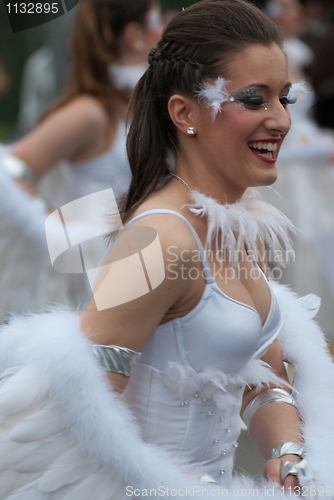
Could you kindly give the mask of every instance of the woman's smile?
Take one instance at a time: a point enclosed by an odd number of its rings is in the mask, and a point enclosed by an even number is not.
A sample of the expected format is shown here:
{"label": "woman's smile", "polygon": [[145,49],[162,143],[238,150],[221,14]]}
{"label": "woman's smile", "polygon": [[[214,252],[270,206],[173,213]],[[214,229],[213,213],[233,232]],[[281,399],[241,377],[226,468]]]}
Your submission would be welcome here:
{"label": "woman's smile", "polygon": [[278,149],[278,145],[279,139],[262,139],[258,141],[249,142],[248,145],[253,154],[260,159],[266,162],[271,163],[276,163],[276,153]]}

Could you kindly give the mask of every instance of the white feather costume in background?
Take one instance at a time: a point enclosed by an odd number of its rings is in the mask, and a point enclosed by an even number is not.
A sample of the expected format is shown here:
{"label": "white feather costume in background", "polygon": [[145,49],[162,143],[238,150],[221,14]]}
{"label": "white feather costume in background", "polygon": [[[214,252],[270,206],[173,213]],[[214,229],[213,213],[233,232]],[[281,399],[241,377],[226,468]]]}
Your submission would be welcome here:
{"label": "white feather costume in background", "polygon": [[[174,498],[180,499],[188,488],[193,498],[219,495],[216,484],[203,484],[177,468],[177,460],[169,458],[163,450],[143,442],[135,418],[120,396],[110,390],[103,371],[93,356],[88,342],[79,329],[78,316],[69,312],[56,311],[21,319],[13,319],[10,325],[2,327],[0,338],[0,365],[2,373],[0,384],[0,499],[5,500],[120,500],[134,496],[138,498],[167,496],[174,488]],[[316,479],[307,487],[324,488],[326,498],[334,497],[334,367],[326,348],[326,343],[318,327],[311,319],[319,304],[317,298],[310,296],[300,300],[284,286],[273,284],[282,313],[286,318],[280,337],[285,358],[294,363],[296,370],[295,383],[305,445]],[[272,485],[243,476],[234,478],[231,484],[224,485],[225,491],[243,490],[245,498],[253,497],[254,493],[246,494],[257,488],[257,498],[266,499],[266,489]],[[284,498],[281,489],[276,485],[275,498]]]}
{"label": "white feather costume in background", "polygon": [[[9,150],[0,150],[0,184],[1,188],[0,205],[0,287],[2,291],[0,303],[0,324],[10,312],[22,313],[44,311],[46,306],[58,304],[84,308],[91,298],[91,293],[87,278],[84,274],[69,274],[57,272],[52,268],[45,233],[45,222],[49,214],[45,209],[40,209],[7,172],[3,164],[3,157]],[[112,188],[116,197],[127,189],[130,177],[125,148],[125,132],[124,123],[119,121],[115,142],[108,151],[96,158],[76,163],[62,162],[43,177],[38,186],[42,195],[52,207],[56,208],[89,194]],[[84,235],[85,229],[81,221],[70,220],[73,233]],[[55,226],[53,238],[62,242],[64,235],[59,233],[59,238]],[[101,253],[99,248],[94,260],[100,261]],[[88,233],[89,226],[86,221]]]}
{"label": "white feather costume in background", "polygon": [[333,262],[334,240],[334,205],[333,201],[334,179],[333,159],[334,155],[334,136],[333,131],[319,128],[312,119],[313,94],[309,86],[308,92],[300,92],[296,89],[298,96],[297,103],[289,107],[292,123],[291,129],[283,142],[277,161],[278,178],[271,188],[259,188],[264,199],[275,206],[290,218],[299,230],[299,236],[294,239],[295,261],[283,272],[282,281],[290,285],[301,295],[313,292],[321,297],[322,303],[318,318],[319,323],[330,339],[334,341],[334,266]]}
{"label": "white feather costume in background", "polygon": [[81,302],[76,293],[85,285],[82,275],[70,275],[57,272],[53,269],[50,260],[45,233],[45,220],[49,214],[38,208],[33,202],[29,195],[24,192],[0,165],[0,183],[1,187],[0,206],[0,227],[1,231],[0,246],[0,286],[2,290],[0,304],[0,321],[1,323],[11,310],[18,312],[41,311],[47,304],[59,302],[76,306]]}

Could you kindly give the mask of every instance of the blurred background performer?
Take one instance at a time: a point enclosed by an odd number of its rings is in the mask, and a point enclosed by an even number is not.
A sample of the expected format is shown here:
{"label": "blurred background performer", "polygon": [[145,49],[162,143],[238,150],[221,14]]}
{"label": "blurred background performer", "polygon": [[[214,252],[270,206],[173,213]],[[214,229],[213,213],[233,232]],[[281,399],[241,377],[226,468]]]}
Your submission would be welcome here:
{"label": "blurred background performer", "polygon": [[278,269],[273,261],[274,276],[289,285],[301,295],[312,291],[321,297],[321,306],[317,319],[331,340],[334,341],[334,266],[332,257],[334,248],[334,226],[333,221],[334,205],[333,201],[334,179],[333,163],[334,145],[334,134],[328,130],[320,129],[313,117],[312,107],[315,100],[312,86],[306,75],[308,67],[317,67],[317,60],[311,48],[302,41],[303,35],[311,29],[306,25],[304,8],[299,0],[254,0],[254,3],[260,4],[280,27],[284,38],[284,49],[287,54],[289,75],[292,82],[304,81],[305,90],[297,93],[298,99],[296,105],[291,107],[291,130],[281,149],[278,165],[279,174],[278,179],[273,186],[274,191],[270,189],[262,189],[261,193],[265,199],[283,211],[292,221],[301,233],[295,240],[293,262],[285,269]]}
{"label": "blurred background performer", "polygon": [[[9,311],[22,312],[39,310],[51,303],[70,303],[77,306],[90,298],[83,275],[60,274],[52,269],[46,244],[44,222],[51,207],[57,208],[80,197],[111,187],[117,197],[127,190],[130,180],[130,172],[126,158],[125,141],[125,115],[130,95],[138,80],[147,67],[147,53],[156,44],[162,31],[160,8],[157,0],[80,0],[71,38],[73,64],[70,79],[61,97],[43,117],[37,127],[9,149],[9,153],[2,156],[0,172],[2,193],[0,207],[1,244],[0,287],[7,292],[0,301],[0,318],[4,318]],[[76,221],[66,221],[72,224]]]}

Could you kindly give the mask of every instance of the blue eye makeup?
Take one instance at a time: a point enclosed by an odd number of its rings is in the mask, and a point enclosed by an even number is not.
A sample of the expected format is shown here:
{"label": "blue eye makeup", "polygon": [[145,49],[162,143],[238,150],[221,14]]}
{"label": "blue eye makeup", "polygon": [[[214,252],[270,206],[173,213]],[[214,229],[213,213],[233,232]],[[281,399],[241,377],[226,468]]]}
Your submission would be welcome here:
{"label": "blue eye makeup", "polygon": [[251,109],[258,109],[262,107],[267,111],[267,105],[268,101],[266,101],[259,95],[259,91],[256,89],[245,89],[232,96],[230,99],[231,102],[235,102],[239,103],[245,107]]}
{"label": "blue eye makeup", "polygon": [[[255,89],[246,89],[239,92],[235,94],[230,97],[230,102],[235,102],[240,104],[244,107],[248,109],[254,109],[254,110],[262,108],[267,111],[268,107],[267,105],[269,101],[263,99],[259,93],[259,89],[253,88]],[[289,105],[295,103],[297,99],[295,98],[290,98],[288,93],[288,95],[280,97],[279,100],[282,106],[285,108]]]}

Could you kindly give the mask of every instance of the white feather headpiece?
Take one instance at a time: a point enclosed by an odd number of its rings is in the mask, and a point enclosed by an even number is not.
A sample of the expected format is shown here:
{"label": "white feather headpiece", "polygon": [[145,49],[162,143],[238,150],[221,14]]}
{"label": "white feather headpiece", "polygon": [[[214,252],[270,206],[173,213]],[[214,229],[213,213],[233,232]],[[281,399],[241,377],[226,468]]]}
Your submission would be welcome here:
{"label": "white feather headpiece", "polygon": [[297,99],[298,93],[302,92],[304,93],[308,92],[308,88],[306,83],[304,80],[300,80],[302,81],[292,83],[288,93],[288,98],[291,99]]}
{"label": "white feather headpiece", "polygon": [[[273,252],[287,253],[293,250],[289,233],[297,233],[296,228],[288,218],[277,209],[264,201],[255,189],[249,187],[240,200],[232,204],[221,204],[216,200],[203,194],[196,190],[190,190],[192,203],[185,205],[193,213],[201,217],[206,216],[208,228],[204,250],[210,250],[214,241],[216,251],[227,253],[228,259],[233,265],[237,265],[240,251],[246,248],[256,259],[259,251],[258,246],[260,242]],[[282,258],[278,264],[284,265]]]}
{"label": "white feather headpiece", "polygon": [[226,86],[229,82],[222,77],[218,77],[214,84],[209,83],[205,82],[199,86],[199,89],[196,93],[199,101],[204,100],[206,101],[208,107],[211,107],[213,119],[215,119],[221,108],[221,105],[225,102],[229,102],[230,98],[229,94],[226,90]]}

